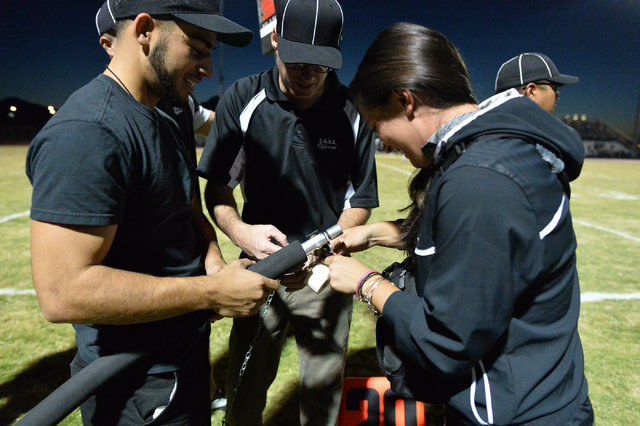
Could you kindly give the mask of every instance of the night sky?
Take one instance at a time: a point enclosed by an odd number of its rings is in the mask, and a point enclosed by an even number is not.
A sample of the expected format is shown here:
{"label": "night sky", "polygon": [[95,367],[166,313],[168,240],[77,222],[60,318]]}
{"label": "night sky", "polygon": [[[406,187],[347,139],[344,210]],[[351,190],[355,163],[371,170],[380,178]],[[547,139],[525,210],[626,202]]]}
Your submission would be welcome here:
{"label": "night sky", "polygon": [[[421,24],[443,33],[458,47],[469,69],[477,98],[480,102],[494,93],[495,75],[501,63],[522,52],[542,52],[550,57],[562,73],[578,76],[581,80],[577,85],[564,87],[556,109],[556,115],[585,114],[589,120],[600,120],[631,137],[640,99],[640,0],[494,0],[341,0],[345,16],[342,46],[344,66],[338,73],[344,84],[349,83],[365,50],[380,31],[394,22],[405,21]],[[102,0],[0,0],[0,100],[14,95],[30,102],[59,107],[72,92],[103,71],[107,63],[107,56],[99,45],[93,18]],[[274,66],[273,56],[262,56],[258,34],[257,0],[224,0],[224,15],[254,31],[254,41],[246,48],[223,47],[223,87],[227,88],[235,80]],[[204,102],[219,93],[220,54],[214,53],[215,78],[203,82],[196,89],[195,97]]]}

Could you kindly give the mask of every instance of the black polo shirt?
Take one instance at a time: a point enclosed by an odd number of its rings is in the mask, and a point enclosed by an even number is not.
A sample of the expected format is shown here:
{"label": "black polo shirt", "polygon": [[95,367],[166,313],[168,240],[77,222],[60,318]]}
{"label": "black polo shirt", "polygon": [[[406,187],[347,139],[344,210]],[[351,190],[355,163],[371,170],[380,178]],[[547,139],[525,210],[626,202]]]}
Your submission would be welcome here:
{"label": "black polo shirt", "polygon": [[314,230],[325,229],[335,224],[343,210],[353,207],[370,208],[378,206],[373,134],[347,97],[347,88],[341,84],[333,71],[327,77],[325,94],[315,105],[304,111],[297,110],[279,88],[277,68],[239,80],[225,92],[216,109],[216,116],[197,170],[199,174],[214,183],[233,187],[242,182],[245,202],[242,214],[243,221],[252,224],[272,224],[285,233],[290,241],[303,239]]}

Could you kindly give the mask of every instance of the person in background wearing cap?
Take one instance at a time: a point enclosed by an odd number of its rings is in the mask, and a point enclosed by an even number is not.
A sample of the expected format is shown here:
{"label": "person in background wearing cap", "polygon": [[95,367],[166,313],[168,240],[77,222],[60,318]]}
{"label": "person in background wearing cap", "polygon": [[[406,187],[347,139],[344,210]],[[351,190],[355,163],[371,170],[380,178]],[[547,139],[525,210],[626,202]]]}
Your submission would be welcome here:
{"label": "person in background wearing cap", "polygon": [[[378,206],[373,134],[347,97],[347,88],[340,83],[334,70],[342,66],[342,57],[339,49],[344,13],[336,0],[284,0],[275,2],[277,25],[271,35],[276,64],[273,69],[239,80],[224,93],[216,109],[216,117],[198,166],[199,174],[208,179],[204,201],[217,224],[243,252],[244,257],[262,259],[294,240],[303,241],[313,231],[327,229],[338,222],[344,229],[367,222],[371,209]],[[313,262],[282,280],[301,289],[294,292],[277,291],[264,318],[264,322],[237,390],[239,371],[260,322],[259,316],[234,321],[230,339],[230,357],[226,383],[228,425],[260,425],[268,389],[275,378],[283,345],[290,326],[298,345],[300,384],[300,424],[332,425],[336,423],[341,397],[342,383],[352,308],[352,297],[325,289],[317,294],[304,284]],[[240,217],[233,194],[233,187],[242,182],[244,206]]]}
{"label": "person in background wearing cap", "polygon": [[[187,125],[187,129],[183,130],[187,135],[187,139],[191,140],[189,126],[193,125],[193,131],[195,135],[206,137],[211,127],[215,114],[216,113],[200,105],[198,101],[190,94],[188,97],[188,108],[184,108],[180,106],[173,105],[166,101],[162,100],[158,103],[156,107],[169,115],[173,115],[176,122],[181,123],[182,119],[188,120]],[[99,9],[95,17],[95,22],[99,37],[99,43],[111,59],[115,53],[117,39],[115,31],[115,21],[110,12],[108,4],[106,0]],[[212,410],[224,409],[226,406],[226,400],[223,389],[218,387],[214,378],[212,369],[210,373],[210,392],[211,406]],[[195,141],[191,144],[195,147]]]}
{"label": "person in background wearing cap", "polygon": [[560,96],[560,88],[564,85],[570,85],[579,82],[578,77],[561,74],[558,69],[548,56],[540,53],[523,53],[514,57],[502,64],[498,71],[496,79],[496,94],[514,88],[521,94],[531,99],[548,112],[553,113],[556,102]]}
{"label": "person in background wearing cap", "polygon": [[213,75],[211,53],[218,41],[237,46],[247,45],[253,37],[249,30],[222,17],[216,0],[171,1],[118,0],[107,3],[114,20],[118,46],[105,72],[71,95],[55,116],[51,118],[30,144],[25,170],[33,186],[31,214],[32,268],[34,285],[43,314],[48,321],[74,324],[78,352],[71,365],[72,375],[103,355],[126,353],[145,353],[144,361],[112,381],[80,406],[84,424],[120,425],[143,424],[201,425],[210,423],[209,386],[209,318],[216,315],[235,317],[253,315],[279,283],[245,269],[251,262],[243,260],[226,265],[218,248],[214,229],[206,219],[200,206],[192,125],[155,107],[162,100],[185,106],[195,84]]}

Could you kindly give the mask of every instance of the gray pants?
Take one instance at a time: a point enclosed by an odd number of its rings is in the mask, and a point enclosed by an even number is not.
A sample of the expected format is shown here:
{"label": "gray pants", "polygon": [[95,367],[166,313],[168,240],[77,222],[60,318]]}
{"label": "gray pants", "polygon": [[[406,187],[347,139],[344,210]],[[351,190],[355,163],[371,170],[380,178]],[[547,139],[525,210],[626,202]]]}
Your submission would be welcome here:
{"label": "gray pants", "polygon": [[290,327],[295,337],[298,349],[300,384],[300,425],[336,425],[341,400],[343,373],[346,360],[347,345],[352,311],[352,295],[336,293],[327,288],[318,295],[307,287],[296,292],[288,293],[280,286],[274,297],[235,396],[233,395],[240,369],[259,322],[258,316],[234,320],[229,343],[230,359],[226,379],[226,395],[232,406],[227,408],[227,424],[242,426],[262,425],[262,412],[266,404],[267,391],[276,376],[283,345]]}

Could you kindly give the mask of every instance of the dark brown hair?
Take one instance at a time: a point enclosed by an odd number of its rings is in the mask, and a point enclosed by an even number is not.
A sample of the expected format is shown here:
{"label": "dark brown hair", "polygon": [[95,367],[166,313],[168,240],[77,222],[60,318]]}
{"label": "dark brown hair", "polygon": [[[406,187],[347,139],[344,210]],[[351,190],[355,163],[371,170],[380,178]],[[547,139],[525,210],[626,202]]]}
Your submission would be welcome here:
{"label": "dark brown hair", "polygon": [[407,89],[419,96],[426,105],[437,108],[443,108],[468,103],[476,103],[472,93],[471,82],[465,65],[456,47],[441,34],[422,26],[408,23],[397,23],[381,32],[367,50],[359,66],[356,74],[350,86],[352,95],[357,105],[366,108],[385,106],[393,90]]}
{"label": "dark brown hair", "polygon": [[[392,92],[398,90],[408,90],[418,97],[422,103],[430,107],[443,109],[468,103],[475,104],[469,74],[460,54],[454,45],[440,33],[419,25],[408,23],[396,23],[380,33],[365,53],[350,87],[351,95],[358,108],[370,109],[384,107],[388,101]],[[413,257],[420,219],[424,212],[433,171],[428,167],[415,174],[409,185],[410,205],[405,208],[409,213],[402,226],[405,250]]]}

